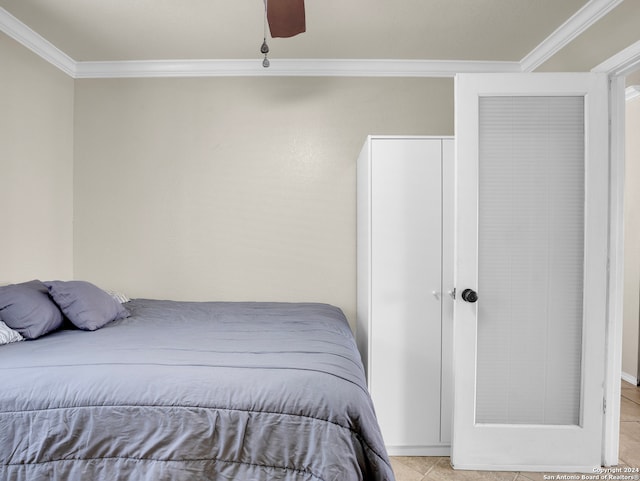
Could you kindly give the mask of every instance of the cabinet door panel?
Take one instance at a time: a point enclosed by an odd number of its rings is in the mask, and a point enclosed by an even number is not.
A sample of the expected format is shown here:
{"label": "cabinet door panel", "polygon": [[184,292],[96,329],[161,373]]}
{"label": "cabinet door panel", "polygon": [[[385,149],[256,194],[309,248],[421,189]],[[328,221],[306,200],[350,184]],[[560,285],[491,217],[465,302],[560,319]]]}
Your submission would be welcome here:
{"label": "cabinet door panel", "polygon": [[375,139],[372,144],[371,187],[372,216],[371,220],[372,304],[370,387],[386,444],[392,451],[394,447],[436,445],[440,443],[441,346],[442,246],[442,141],[438,139]]}
{"label": "cabinet door panel", "polygon": [[453,307],[454,303],[453,298],[449,295],[454,285],[454,201],[454,163],[455,159],[453,139],[443,139],[442,169],[442,278],[443,292],[448,294],[442,296],[442,342],[441,409],[441,442],[446,445],[450,445],[452,436],[453,396]]}

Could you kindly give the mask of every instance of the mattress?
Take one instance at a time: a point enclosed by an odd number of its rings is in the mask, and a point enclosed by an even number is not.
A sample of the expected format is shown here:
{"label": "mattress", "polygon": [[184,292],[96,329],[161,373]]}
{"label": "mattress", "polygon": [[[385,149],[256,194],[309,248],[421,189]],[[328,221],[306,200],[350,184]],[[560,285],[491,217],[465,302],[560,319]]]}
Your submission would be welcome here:
{"label": "mattress", "polygon": [[62,330],[36,340],[0,346],[0,480],[253,480],[394,481],[364,376],[364,372],[351,331],[340,309],[325,304],[184,302],[136,299],[125,304],[132,317],[111,323],[97,331]]}

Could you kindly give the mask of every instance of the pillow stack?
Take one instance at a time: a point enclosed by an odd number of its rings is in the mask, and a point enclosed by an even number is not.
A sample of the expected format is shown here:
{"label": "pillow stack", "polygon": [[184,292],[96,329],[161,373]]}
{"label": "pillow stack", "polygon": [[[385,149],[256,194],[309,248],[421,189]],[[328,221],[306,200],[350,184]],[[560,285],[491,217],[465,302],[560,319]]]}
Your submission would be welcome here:
{"label": "pillow stack", "polygon": [[87,281],[58,281],[44,282],[34,280],[28,282],[0,287],[0,320],[24,339],[34,339],[61,328],[65,317],[79,329],[92,331],[100,328],[112,321],[128,317],[129,313],[114,297]]}

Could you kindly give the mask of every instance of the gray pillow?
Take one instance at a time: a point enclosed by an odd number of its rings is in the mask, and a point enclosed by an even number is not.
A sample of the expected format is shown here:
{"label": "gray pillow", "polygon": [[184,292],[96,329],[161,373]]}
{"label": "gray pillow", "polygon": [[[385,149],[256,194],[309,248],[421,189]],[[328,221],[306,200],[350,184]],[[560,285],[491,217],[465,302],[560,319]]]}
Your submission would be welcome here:
{"label": "gray pillow", "polygon": [[18,332],[26,339],[34,339],[59,328],[63,321],[63,316],[59,309],[49,296],[47,288],[39,279],[27,282],[0,287],[0,319],[9,327]]}
{"label": "gray pillow", "polygon": [[111,321],[128,317],[130,313],[110,295],[96,286],[86,281],[51,281],[44,283],[48,288],[51,297],[69,320],[78,328],[91,331],[99,329]]}

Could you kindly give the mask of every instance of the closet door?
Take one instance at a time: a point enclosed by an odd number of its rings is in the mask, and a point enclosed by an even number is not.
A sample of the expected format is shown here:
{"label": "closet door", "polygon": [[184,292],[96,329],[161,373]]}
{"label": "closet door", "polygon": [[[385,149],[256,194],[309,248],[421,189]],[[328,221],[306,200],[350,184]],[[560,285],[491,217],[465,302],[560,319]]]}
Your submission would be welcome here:
{"label": "closet door", "polygon": [[440,445],[441,339],[442,272],[441,267],[442,235],[442,139],[408,138],[373,138],[371,146],[371,362],[369,368],[369,384],[385,442],[391,454],[420,454],[422,448]]}
{"label": "closet door", "polygon": [[460,75],[456,82],[456,281],[457,295],[454,311],[454,419],[452,461],[455,468],[591,472],[600,465],[602,440],[604,363],[607,281],[607,228],[608,136],[607,78],[594,74],[519,74],[511,75]]}

